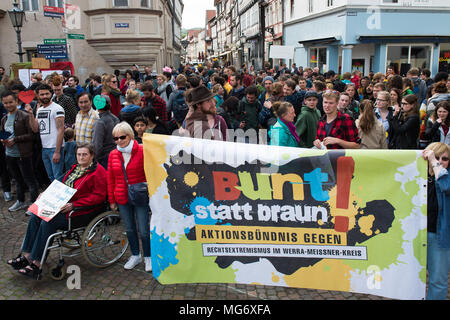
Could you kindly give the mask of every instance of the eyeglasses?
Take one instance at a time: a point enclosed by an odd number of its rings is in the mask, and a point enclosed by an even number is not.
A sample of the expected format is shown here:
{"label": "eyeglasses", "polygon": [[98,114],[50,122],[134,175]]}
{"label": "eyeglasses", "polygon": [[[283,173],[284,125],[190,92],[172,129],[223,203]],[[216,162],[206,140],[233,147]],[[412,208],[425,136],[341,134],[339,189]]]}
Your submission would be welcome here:
{"label": "eyeglasses", "polygon": [[409,105],[409,103],[402,102],[401,105]]}
{"label": "eyeglasses", "polygon": [[450,160],[448,157],[442,156],[440,157],[436,157],[436,160],[440,161],[438,160],[446,161],[446,162]]}
{"label": "eyeglasses", "polygon": [[116,141],[121,140],[125,140],[127,137],[125,134],[124,136],[116,137],[113,138],[115,142]]}

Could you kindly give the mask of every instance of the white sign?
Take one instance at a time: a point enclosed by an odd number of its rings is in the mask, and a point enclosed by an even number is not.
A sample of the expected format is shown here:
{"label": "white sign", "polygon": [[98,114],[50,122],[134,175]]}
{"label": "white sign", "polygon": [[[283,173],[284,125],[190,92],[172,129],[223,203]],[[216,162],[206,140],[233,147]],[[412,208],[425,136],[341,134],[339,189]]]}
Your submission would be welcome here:
{"label": "white sign", "polygon": [[277,45],[274,45],[270,46],[270,53],[269,58],[278,59],[293,59],[294,57],[295,46],[285,46]]}
{"label": "white sign", "polygon": [[19,68],[18,73],[19,78],[25,87],[27,88],[32,84],[31,81],[31,77],[35,74],[40,72],[40,70],[38,69],[20,69]]}
{"label": "white sign", "polygon": [[68,203],[77,190],[69,187],[55,179],[51,184],[40,196],[27,210],[36,215],[40,218],[47,222],[49,221],[58,214],[63,206]]}
{"label": "white sign", "polygon": [[65,15],[64,17],[65,23],[64,27],[69,30],[72,30],[81,29],[81,14],[80,7],[75,5],[70,4],[66,4],[65,7]]}

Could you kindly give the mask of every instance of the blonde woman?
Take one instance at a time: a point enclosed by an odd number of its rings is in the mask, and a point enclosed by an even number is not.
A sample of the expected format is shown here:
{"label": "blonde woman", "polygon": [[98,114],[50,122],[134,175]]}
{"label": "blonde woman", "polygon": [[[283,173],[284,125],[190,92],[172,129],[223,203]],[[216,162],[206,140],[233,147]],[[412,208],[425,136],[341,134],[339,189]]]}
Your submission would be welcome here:
{"label": "blonde woman", "polygon": [[139,243],[138,239],[140,235],[145,264],[145,271],[152,271],[150,249],[150,220],[148,203],[132,203],[129,198],[129,185],[141,183],[145,183],[146,179],[144,169],[143,146],[134,140],[135,135],[131,126],[125,122],[121,122],[114,127],[113,132],[113,138],[118,148],[110,152],[108,163],[107,177],[108,193],[108,200],[112,210],[119,210],[121,218],[124,223],[132,255],[124,267],[128,270],[132,269],[142,261],[142,257],[140,253]]}
{"label": "blonde woman", "polygon": [[102,79],[102,90],[101,94],[109,97],[111,102],[110,106],[111,104],[110,112],[116,116],[118,116],[122,108],[120,100],[121,93],[119,89],[118,88],[118,81],[116,76],[112,74],[106,74]]}

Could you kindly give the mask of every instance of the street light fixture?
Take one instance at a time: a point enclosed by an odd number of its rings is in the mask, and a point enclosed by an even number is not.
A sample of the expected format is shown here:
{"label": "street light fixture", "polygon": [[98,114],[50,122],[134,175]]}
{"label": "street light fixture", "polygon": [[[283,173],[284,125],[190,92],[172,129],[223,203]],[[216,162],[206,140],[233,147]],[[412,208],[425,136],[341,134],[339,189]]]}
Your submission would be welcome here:
{"label": "street light fixture", "polygon": [[20,62],[23,62],[23,55],[25,54],[22,50],[21,29],[23,26],[24,19],[25,15],[24,11],[18,7],[18,3],[14,1],[13,5],[13,9],[8,11],[9,16],[12,24],[16,32],[17,36],[18,51],[19,52],[15,53],[19,55]]}

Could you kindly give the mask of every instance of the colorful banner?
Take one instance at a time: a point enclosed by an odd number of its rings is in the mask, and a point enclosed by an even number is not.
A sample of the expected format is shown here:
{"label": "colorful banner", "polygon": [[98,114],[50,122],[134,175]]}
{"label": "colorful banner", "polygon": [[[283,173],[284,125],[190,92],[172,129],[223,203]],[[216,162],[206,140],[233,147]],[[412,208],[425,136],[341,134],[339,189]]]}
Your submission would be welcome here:
{"label": "colorful banner", "polygon": [[144,134],[145,169],[149,188],[151,211],[151,246],[154,277],[162,284],[187,283],[241,283],[364,293],[399,299],[424,299],[426,284],[426,192],[427,166],[419,151],[363,150],[327,151],[214,141],[172,136]]}

